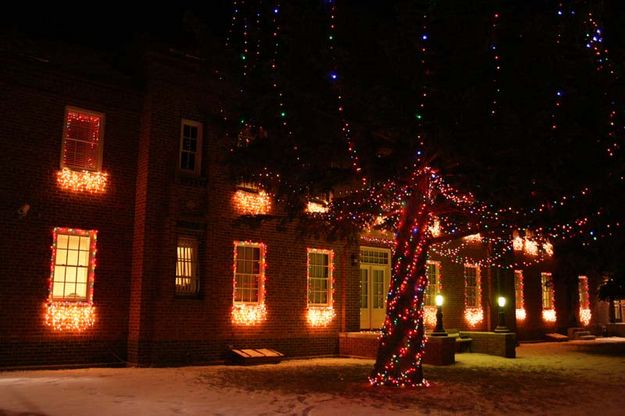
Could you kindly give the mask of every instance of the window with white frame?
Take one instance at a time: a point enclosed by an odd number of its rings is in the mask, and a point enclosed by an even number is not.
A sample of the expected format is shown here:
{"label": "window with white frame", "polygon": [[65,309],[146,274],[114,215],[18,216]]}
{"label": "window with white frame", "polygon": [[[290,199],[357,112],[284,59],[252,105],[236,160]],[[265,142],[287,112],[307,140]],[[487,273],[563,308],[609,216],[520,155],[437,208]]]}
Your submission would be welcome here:
{"label": "window with white frame", "polygon": [[590,298],[589,293],[588,280],[587,276],[578,276],[579,303],[579,307],[582,309],[590,309]]}
{"label": "window with white frame", "polygon": [[195,295],[199,293],[199,271],[198,248],[198,241],[196,237],[183,236],[179,236],[177,240],[177,256],[176,267],[175,290],[177,295]]}
{"label": "window with white frame", "polygon": [[202,136],[202,123],[184,119],[181,122],[181,130],[179,160],[179,169],[183,172],[197,176],[200,176],[201,162]]}
{"label": "window with white frame", "polygon": [[516,309],[524,309],[524,276],[522,270],[514,270],[515,299]]}
{"label": "window with white frame", "polygon": [[331,306],[332,304],[333,250],[309,249],[307,250],[308,270],[308,306]]}
{"label": "window with white frame", "polygon": [[264,282],[265,252],[264,245],[260,243],[244,242],[235,242],[234,303],[263,303],[264,299]]}
{"label": "window with white frame", "polygon": [[554,289],[553,285],[552,274],[547,272],[542,272],[541,275],[542,299],[542,309],[547,310],[554,309]]}
{"label": "window with white frame", "polygon": [[72,107],[67,107],[65,114],[65,122],[63,132],[61,163],[61,168],[68,168],[74,170],[79,170],[98,171],[101,169],[102,159],[104,114]]}
{"label": "window with white frame", "polygon": [[95,265],[95,241],[97,232],[93,230],[85,230],[56,227],[53,234],[52,285],[50,296],[51,301],[91,301],[91,290]]}
{"label": "window with white frame", "polygon": [[436,261],[427,260],[426,271],[428,283],[425,295],[425,306],[436,306],[435,301],[436,295],[440,293],[440,262]]}
{"label": "window with white frame", "polygon": [[480,270],[478,266],[472,265],[464,265],[465,291],[465,297],[466,307],[475,308],[481,308],[480,279]]}

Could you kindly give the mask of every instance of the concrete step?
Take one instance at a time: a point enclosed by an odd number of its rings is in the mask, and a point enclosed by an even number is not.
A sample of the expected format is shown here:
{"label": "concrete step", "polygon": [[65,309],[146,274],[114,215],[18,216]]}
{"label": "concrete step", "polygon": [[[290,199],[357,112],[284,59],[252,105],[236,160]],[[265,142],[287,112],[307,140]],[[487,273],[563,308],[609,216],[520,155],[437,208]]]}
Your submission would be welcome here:
{"label": "concrete step", "polygon": [[587,335],[583,335],[577,338],[577,339],[584,340],[595,340],[597,336],[589,334]]}
{"label": "concrete step", "polygon": [[567,341],[569,338],[565,335],[564,335],[557,333],[548,333],[544,336],[548,339],[546,340],[560,342]]}
{"label": "concrete step", "polygon": [[588,331],[584,330],[585,331],[578,331],[574,333],[574,335],[573,339],[580,339],[585,336],[591,335],[592,334]]}

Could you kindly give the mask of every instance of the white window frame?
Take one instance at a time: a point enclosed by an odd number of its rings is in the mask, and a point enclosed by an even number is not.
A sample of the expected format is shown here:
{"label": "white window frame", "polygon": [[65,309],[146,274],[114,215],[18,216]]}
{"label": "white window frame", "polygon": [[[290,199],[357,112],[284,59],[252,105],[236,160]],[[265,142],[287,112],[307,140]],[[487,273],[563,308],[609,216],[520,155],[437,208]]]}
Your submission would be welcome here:
{"label": "white window frame", "polygon": [[[49,299],[53,302],[75,302],[79,303],[92,302],[92,292],[94,277],[95,261],[96,249],[95,245],[97,233],[95,230],[86,230],[56,227],[53,231],[53,250],[51,262],[50,290]],[[78,249],[70,249],[70,239],[79,239]],[[74,286],[74,296],[70,296],[66,292],[66,286],[69,284]],[[68,281],[68,269],[75,268],[73,282],[71,278]],[[76,289],[79,284],[84,286],[84,295],[76,293]],[[79,270],[83,270],[86,275],[83,284],[79,279]],[[59,296],[55,295],[59,284],[63,285],[63,294]],[[87,250],[83,249],[85,242],[87,245]],[[59,238],[66,235],[67,239]],[[62,278],[59,274],[63,273]]]}
{"label": "white window frame", "polygon": [[[428,285],[425,292],[424,297],[424,302],[425,306],[436,306],[435,299],[436,295],[441,294],[441,285],[440,272],[441,262],[439,261],[427,260],[426,265],[426,274],[428,278]],[[428,272],[430,266],[434,266],[434,281],[431,280]]]}
{"label": "white window frame", "polygon": [[512,271],[514,272],[514,277],[515,299],[516,309],[524,309],[524,274],[523,270],[517,270]]}
{"label": "white window frame", "polygon": [[[334,258],[334,254],[333,250],[323,249],[307,248],[307,301],[309,307],[314,307],[333,306],[333,280]],[[326,256],[328,261],[327,270],[327,277],[312,276],[313,267],[325,267],[322,265],[315,265],[311,264],[311,254],[318,254]],[[311,294],[318,292],[323,294],[323,291],[313,291],[314,284],[310,283],[315,280],[327,280],[326,295],[326,302],[311,302]]]}
{"label": "white window frame", "polygon": [[[234,271],[233,286],[233,299],[234,305],[260,305],[264,304],[265,298],[265,280],[266,248],[264,244],[260,243],[244,241],[234,241],[234,256],[233,267]],[[258,274],[254,273],[243,273],[237,270],[238,267],[237,262],[239,261],[237,252],[239,247],[250,247],[259,249],[259,270]],[[256,276],[258,280],[257,301],[237,300],[237,280],[239,275]]]}
{"label": "white window frame", "polygon": [[[62,142],[60,160],[60,165],[61,169],[65,168],[75,170],[100,171],[102,167],[103,151],[104,134],[105,114],[103,113],[94,111],[72,106],[65,106],[64,121],[62,136]],[[92,116],[96,116],[100,118],[100,123],[98,135],[98,145],[96,165],[95,169],[85,167],[65,166],[65,148],[68,137],[67,138],[68,130],[68,116],[70,112],[79,113]],[[69,139],[73,141],[79,141],[81,140]]]}
{"label": "white window frame", "polygon": [[[553,280],[552,273],[548,272],[541,272],[541,296],[542,300],[541,301],[543,310],[551,310],[555,309],[555,289],[553,285]],[[550,283],[549,287],[547,287],[547,281],[551,282]],[[549,303],[549,305],[546,304]]]}
{"label": "white window frame", "polygon": [[199,242],[196,237],[185,235],[178,235],[176,247],[176,265],[175,288],[175,292],[177,296],[198,296],[200,287],[199,262]]}
{"label": "white window frame", "polygon": [[[200,176],[201,172],[203,137],[203,123],[187,119],[181,119],[180,130],[180,134],[178,158],[178,171],[194,176]],[[194,170],[187,169],[182,167],[182,157],[183,153],[191,153],[183,149],[184,137],[184,126],[189,126],[197,128],[197,134],[196,149],[194,157]]]}
{"label": "white window frame", "polygon": [[[465,285],[465,306],[468,308],[482,308],[481,293],[481,274],[480,267],[476,265],[469,264],[465,264],[463,270],[463,274]],[[475,286],[468,287],[467,274],[467,269],[475,269]],[[469,304],[468,300],[469,288],[471,288],[471,290],[475,290],[475,304]]]}

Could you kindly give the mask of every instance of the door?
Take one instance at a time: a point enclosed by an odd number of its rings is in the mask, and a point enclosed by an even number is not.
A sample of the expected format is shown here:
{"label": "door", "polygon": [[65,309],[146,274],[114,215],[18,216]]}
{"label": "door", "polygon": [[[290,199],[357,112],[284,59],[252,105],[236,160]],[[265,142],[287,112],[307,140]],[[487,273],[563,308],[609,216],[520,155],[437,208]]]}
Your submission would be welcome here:
{"label": "door", "polygon": [[385,317],[386,301],[390,277],[390,251],[386,249],[372,248],[363,248],[361,249],[360,276],[360,325],[361,329],[380,329],[384,322]]}

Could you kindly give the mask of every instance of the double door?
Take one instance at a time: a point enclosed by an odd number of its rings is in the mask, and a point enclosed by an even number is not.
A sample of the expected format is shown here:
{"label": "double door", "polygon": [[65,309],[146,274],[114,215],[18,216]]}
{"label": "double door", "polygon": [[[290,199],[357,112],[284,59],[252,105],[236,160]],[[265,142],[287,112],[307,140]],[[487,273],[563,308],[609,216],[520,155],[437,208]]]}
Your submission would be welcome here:
{"label": "double door", "polygon": [[[376,263],[369,263],[365,260],[371,259],[371,256],[367,256],[367,250],[373,250],[363,248],[361,251],[360,274],[360,329],[380,329],[384,323],[386,307],[386,300],[389,287],[390,274],[389,255],[381,256],[377,256],[373,259]],[[378,254],[381,249],[377,249],[374,253]]]}

